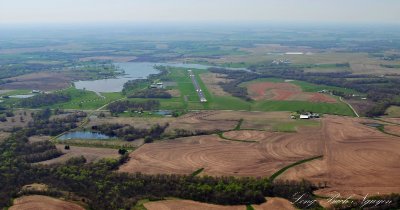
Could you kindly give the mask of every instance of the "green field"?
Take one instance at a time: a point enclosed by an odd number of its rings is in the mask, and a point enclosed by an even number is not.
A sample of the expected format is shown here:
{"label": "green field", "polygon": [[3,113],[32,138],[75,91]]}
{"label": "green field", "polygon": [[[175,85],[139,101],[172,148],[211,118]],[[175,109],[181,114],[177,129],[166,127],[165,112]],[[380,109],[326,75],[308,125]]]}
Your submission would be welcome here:
{"label": "green field", "polygon": [[90,110],[97,109],[111,102],[119,99],[125,97],[120,93],[101,93],[102,97],[98,95],[94,92],[82,90],[79,90],[73,87],[60,91],[60,93],[66,93],[70,95],[72,99],[72,100],[66,103],[60,103],[49,106],[47,107],[51,108],[70,109],[75,109]]}
{"label": "green field", "polygon": [[[160,99],[161,105],[161,109],[180,109],[180,108],[192,110],[235,110],[258,111],[310,111],[320,113],[354,116],[354,114],[350,108],[345,104],[340,102],[336,103],[316,103],[304,101],[271,101],[267,100],[263,101],[247,101],[231,96],[216,96],[210,93],[198,74],[207,73],[207,70],[193,70],[197,80],[208,101],[207,103],[200,103],[197,93],[187,73],[187,69],[181,68],[169,68],[170,73],[167,77],[167,79],[177,82],[177,86],[171,88],[180,90],[181,95],[179,98],[165,99]],[[315,85],[310,83],[299,81],[293,81],[294,84],[298,85],[306,92],[315,92],[323,89],[334,90],[338,90],[349,93],[353,93],[353,91],[347,89],[322,85]],[[261,79],[255,81],[261,81],[282,82],[282,79]]]}
{"label": "green field", "polygon": [[[207,73],[207,70],[193,70],[197,80],[208,101],[202,104],[189,76],[186,68],[173,68],[168,68],[169,74],[161,79],[164,81],[171,81],[176,82],[176,86],[167,87],[167,89],[176,90],[180,91],[180,96],[169,99],[158,99],[161,105],[160,109],[171,110],[233,110],[256,111],[310,111],[320,113],[354,116],[354,112],[344,103],[338,101],[338,103],[318,103],[303,101],[273,101],[269,100],[259,101],[246,101],[236,97],[230,96],[217,96],[212,94],[201,79],[200,74]],[[82,90],[71,87],[57,92],[69,94],[72,98],[69,102],[61,103],[43,107],[66,109],[95,110],[113,101],[124,98],[123,93],[102,93],[99,95],[94,92]],[[292,83],[301,87],[304,92],[316,92],[323,89],[341,91],[347,93],[355,93],[354,91],[343,88],[321,85],[317,85],[301,81],[292,81]],[[263,81],[276,82],[282,82],[285,80],[279,79],[270,79],[259,79],[241,84],[244,86],[250,83]],[[147,99],[132,98],[127,100],[138,101],[148,100]],[[26,91],[20,91],[17,93],[26,93]],[[18,92],[12,92],[13,95]],[[288,130],[283,127],[282,130]]]}
{"label": "green field", "polygon": [[392,117],[400,117],[400,106],[390,106],[386,111],[387,116]]}

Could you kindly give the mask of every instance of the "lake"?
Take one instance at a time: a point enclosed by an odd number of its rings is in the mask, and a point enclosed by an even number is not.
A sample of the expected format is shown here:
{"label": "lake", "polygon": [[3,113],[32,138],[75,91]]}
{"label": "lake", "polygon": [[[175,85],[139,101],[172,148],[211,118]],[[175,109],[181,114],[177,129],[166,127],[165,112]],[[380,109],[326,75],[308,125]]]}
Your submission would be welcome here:
{"label": "lake", "polygon": [[[167,66],[188,68],[199,69],[207,69],[211,67],[206,65],[196,64],[171,63],[160,63],[138,62],[127,62],[123,63],[114,63],[125,71],[125,75],[119,76],[118,78],[97,80],[87,81],[80,81],[73,83],[77,89],[83,89],[87,90],[101,93],[102,92],[108,93],[109,92],[118,92],[122,91],[124,85],[128,80],[142,79],[146,78],[150,75],[160,73],[154,66]],[[235,70],[246,70],[238,68]]]}
{"label": "lake", "polygon": [[57,138],[60,140],[78,139],[97,139],[102,140],[111,139],[113,138],[104,134],[94,132],[86,131],[77,131],[73,132],[67,133]]}

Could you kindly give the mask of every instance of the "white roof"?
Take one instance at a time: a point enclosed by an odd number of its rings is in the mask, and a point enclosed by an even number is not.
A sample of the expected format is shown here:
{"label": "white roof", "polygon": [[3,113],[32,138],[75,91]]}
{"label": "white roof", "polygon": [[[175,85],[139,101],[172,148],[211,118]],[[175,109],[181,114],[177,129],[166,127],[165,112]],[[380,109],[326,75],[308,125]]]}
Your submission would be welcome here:
{"label": "white roof", "polygon": [[300,119],[309,119],[310,118],[309,115],[300,115]]}

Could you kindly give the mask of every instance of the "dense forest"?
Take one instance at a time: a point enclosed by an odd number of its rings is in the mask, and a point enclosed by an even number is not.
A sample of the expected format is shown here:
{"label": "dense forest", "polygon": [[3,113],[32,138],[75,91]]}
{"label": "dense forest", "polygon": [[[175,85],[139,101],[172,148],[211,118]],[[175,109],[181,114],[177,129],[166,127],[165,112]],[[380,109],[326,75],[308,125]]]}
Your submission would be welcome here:
{"label": "dense forest", "polygon": [[138,139],[145,138],[146,143],[149,143],[153,141],[153,140],[160,139],[165,130],[169,125],[168,123],[162,126],[158,124],[153,125],[150,129],[142,129],[136,128],[130,125],[114,124],[107,124],[92,126],[93,131],[99,132],[105,134],[109,136],[116,137],[123,139],[127,141],[132,141]]}
{"label": "dense forest", "polygon": [[71,100],[71,96],[67,94],[62,93],[58,93],[56,94],[52,93],[50,94],[42,94],[36,95],[30,98],[28,98],[21,100],[20,105],[23,107],[39,108],[40,107],[53,105],[54,104],[67,102]]}

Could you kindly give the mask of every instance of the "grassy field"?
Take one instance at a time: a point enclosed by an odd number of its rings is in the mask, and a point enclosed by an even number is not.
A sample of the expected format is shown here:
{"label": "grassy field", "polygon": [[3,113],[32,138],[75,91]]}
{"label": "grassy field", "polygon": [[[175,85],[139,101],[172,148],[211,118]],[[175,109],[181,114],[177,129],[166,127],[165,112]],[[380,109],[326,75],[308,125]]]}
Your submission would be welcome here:
{"label": "grassy field", "polygon": [[[177,82],[177,86],[170,88],[179,90],[182,96],[169,99],[159,99],[161,104],[161,109],[177,109],[200,110],[234,110],[257,111],[311,111],[319,113],[335,114],[340,115],[347,115],[354,116],[352,111],[345,103],[318,103],[303,101],[271,101],[267,100],[261,101],[254,101],[250,102],[231,96],[217,96],[212,94],[198,75],[209,72],[206,70],[193,70],[197,80],[207,99],[207,103],[200,103],[197,93],[187,73],[187,69],[181,68],[169,68],[170,73],[166,79]],[[300,86],[304,92],[315,92],[322,89],[335,90],[339,90],[348,93],[353,93],[353,91],[343,88],[333,87],[322,85],[317,85],[300,81],[293,81],[293,83]],[[279,82],[285,81],[281,79],[261,79],[252,82],[262,81]],[[139,101],[145,99],[129,99],[132,100]],[[286,130],[284,127],[282,130]]]}
{"label": "grassy field", "polygon": [[72,109],[79,109],[88,110],[97,109],[108,103],[119,99],[125,97],[120,93],[102,93],[102,97],[91,91],[79,90],[73,87],[66,89],[59,92],[66,93],[70,95],[71,95],[72,100],[66,103],[62,103],[56,104],[49,106],[49,108]]}
{"label": "grassy field", "polygon": [[386,110],[386,114],[390,117],[400,117],[400,107],[398,106],[391,106]]}
{"label": "grassy field", "polygon": [[[170,99],[158,99],[161,105],[160,109],[171,110],[233,110],[256,111],[310,111],[320,113],[343,115],[353,115],[352,110],[345,104],[340,102],[336,103],[319,103],[303,101],[274,101],[270,100],[254,101],[247,101],[231,96],[218,96],[211,93],[205,84],[201,79],[200,74],[209,72],[206,70],[193,70],[197,80],[208,101],[205,103],[201,103],[197,93],[188,74],[187,69],[183,68],[169,68],[169,73],[164,80],[172,81],[176,82],[176,86],[167,87],[169,89],[176,90],[180,93],[179,97],[174,97]],[[101,93],[101,96],[92,91],[79,90],[73,87],[71,87],[58,92],[70,94],[72,100],[65,103],[60,103],[49,106],[49,108],[72,109],[92,110],[97,109],[113,101],[123,98],[122,93]],[[340,91],[348,93],[354,93],[354,91],[343,88],[318,85],[300,81],[292,81],[292,83],[298,85],[305,92],[316,92],[323,89]],[[248,83],[265,81],[272,82],[285,82],[281,79],[258,79]],[[128,100],[137,101],[142,101],[148,99],[135,99]],[[19,93],[26,93],[26,91],[22,91]],[[249,84],[245,82],[243,85]],[[11,92],[14,94],[17,92]],[[286,130],[284,127],[282,130]]]}

